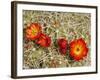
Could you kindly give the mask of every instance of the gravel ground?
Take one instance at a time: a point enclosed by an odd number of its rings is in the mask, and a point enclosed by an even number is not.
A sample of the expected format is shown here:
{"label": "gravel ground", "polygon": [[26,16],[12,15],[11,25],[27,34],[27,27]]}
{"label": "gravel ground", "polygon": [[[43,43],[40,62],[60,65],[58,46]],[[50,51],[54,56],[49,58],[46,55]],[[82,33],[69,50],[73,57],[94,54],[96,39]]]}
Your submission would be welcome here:
{"label": "gravel ground", "polygon": [[[33,23],[37,23],[41,24],[42,28],[44,33],[50,36],[52,41],[52,45],[50,47],[46,48],[44,48],[35,44],[34,41],[27,41],[23,35],[23,69],[28,69],[45,68],[51,68],[68,67],[73,67],[90,66],[91,64],[91,59],[90,55],[91,55],[90,51],[91,47],[91,37],[90,33],[91,23],[91,14],[87,13],[64,12],[57,12],[43,11],[23,10],[23,29],[24,33],[22,34],[25,34],[24,28],[25,30],[29,24]],[[64,38],[66,38],[68,41],[68,43],[73,40],[80,38],[83,38],[87,44],[88,48],[89,48],[88,55],[82,60],[78,61],[74,61],[74,60],[70,58],[69,53],[69,51],[68,50],[65,56],[61,55],[56,44],[56,40],[61,37]]]}

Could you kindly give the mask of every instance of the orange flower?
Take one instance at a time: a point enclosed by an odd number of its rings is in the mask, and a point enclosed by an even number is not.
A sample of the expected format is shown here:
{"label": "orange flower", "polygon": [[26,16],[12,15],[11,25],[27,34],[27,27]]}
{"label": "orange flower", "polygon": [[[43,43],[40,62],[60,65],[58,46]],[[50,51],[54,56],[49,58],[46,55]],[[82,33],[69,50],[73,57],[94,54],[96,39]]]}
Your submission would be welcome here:
{"label": "orange flower", "polygon": [[70,43],[70,55],[74,60],[78,61],[82,59],[83,59],[83,57],[87,56],[88,50],[88,49],[85,42],[82,38],[75,40]]}
{"label": "orange flower", "polygon": [[36,43],[42,46],[43,47],[49,47],[51,43],[51,38],[45,34],[41,33],[39,38],[38,39]]}
{"label": "orange flower", "polygon": [[26,38],[30,40],[34,40],[38,38],[40,36],[41,30],[42,29],[40,25],[37,23],[33,23],[27,28],[26,29]]}

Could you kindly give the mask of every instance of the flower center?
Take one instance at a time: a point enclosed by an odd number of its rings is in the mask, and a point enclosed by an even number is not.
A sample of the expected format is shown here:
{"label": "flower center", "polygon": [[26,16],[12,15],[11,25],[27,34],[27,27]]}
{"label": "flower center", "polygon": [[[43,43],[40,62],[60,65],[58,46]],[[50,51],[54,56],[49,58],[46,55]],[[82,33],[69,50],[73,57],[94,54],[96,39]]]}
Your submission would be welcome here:
{"label": "flower center", "polygon": [[80,48],[78,47],[76,47],[75,52],[76,55],[79,55],[80,53]]}
{"label": "flower center", "polygon": [[37,30],[35,29],[34,30],[33,28],[32,33],[34,36],[37,32]]}
{"label": "flower center", "polygon": [[77,52],[81,50],[79,49],[78,47],[76,50]]}

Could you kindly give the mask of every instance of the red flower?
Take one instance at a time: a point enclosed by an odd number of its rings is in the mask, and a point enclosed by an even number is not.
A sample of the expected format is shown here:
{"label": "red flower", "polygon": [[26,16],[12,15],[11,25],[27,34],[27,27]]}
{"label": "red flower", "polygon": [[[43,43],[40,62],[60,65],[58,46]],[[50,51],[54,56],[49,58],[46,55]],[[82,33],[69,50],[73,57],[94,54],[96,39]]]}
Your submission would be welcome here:
{"label": "red flower", "polygon": [[30,40],[34,40],[38,38],[40,36],[41,30],[42,29],[40,25],[37,23],[33,23],[28,27],[26,29],[26,38]]}
{"label": "red flower", "polygon": [[49,47],[51,43],[51,38],[45,34],[41,33],[39,38],[38,39],[36,43],[42,46],[43,47]]}
{"label": "red flower", "polygon": [[58,41],[59,51],[62,52],[60,53],[65,55],[67,51],[67,40],[65,39],[59,39]]}
{"label": "red flower", "polygon": [[88,49],[85,42],[82,38],[75,40],[70,43],[70,55],[74,60],[78,61],[82,59],[83,59],[83,57],[87,56],[88,50]]}
{"label": "red flower", "polygon": [[59,48],[59,50],[62,55],[66,55],[67,49],[68,48]]}

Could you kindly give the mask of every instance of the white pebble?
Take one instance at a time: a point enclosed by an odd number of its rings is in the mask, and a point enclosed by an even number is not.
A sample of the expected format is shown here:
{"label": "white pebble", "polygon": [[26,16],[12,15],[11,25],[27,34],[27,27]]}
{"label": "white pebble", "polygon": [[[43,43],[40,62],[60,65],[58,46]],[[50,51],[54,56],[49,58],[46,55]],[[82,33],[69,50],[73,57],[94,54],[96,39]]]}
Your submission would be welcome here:
{"label": "white pebble", "polygon": [[60,30],[56,30],[56,33],[60,32],[58,31]]}
{"label": "white pebble", "polygon": [[34,48],[31,50],[35,51],[37,49]]}
{"label": "white pebble", "polygon": [[59,64],[62,64],[61,60],[60,62],[59,60]]}
{"label": "white pebble", "polygon": [[50,58],[53,59],[53,57]]}

